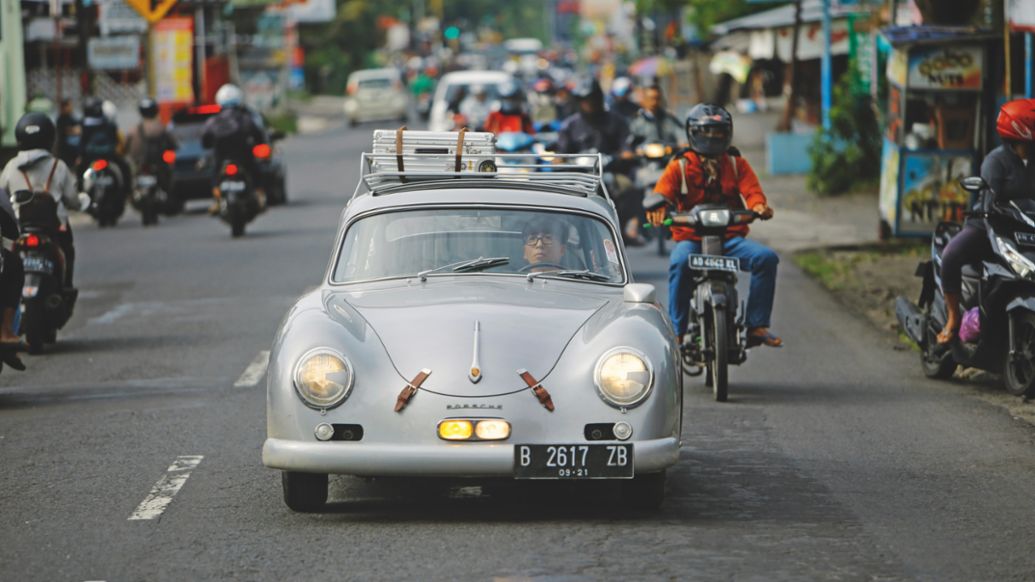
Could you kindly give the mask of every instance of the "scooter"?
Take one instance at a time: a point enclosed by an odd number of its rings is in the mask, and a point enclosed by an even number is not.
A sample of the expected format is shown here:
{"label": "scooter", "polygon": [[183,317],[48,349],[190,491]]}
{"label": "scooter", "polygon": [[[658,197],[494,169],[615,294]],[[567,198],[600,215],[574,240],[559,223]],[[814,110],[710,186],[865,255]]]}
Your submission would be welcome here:
{"label": "scooter", "polygon": [[216,194],[218,201],[220,218],[225,222],[230,225],[232,237],[237,238],[244,234],[246,225],[254,219],[264,208],[264,203],[259,199],[252,179],[241,165],[233,161],[224,161],[217,181]]}
{"label": "scooter", "polygon": [[162,164],[143,164],[136,174],[135,186],[131,200],[131,204],[141,213],[143,226],[157,225],[159,211],[166,206],[168,199],[168,188],[171,178],[171,167],[177,156],[174,150],[167,150],[162,153]]}
{"label": "scooter", "polygon": [[[635,172],[635,187],[642,192],[645,199],[653,194],[656,185],[664,172],[672,153],[672,148],[661,143],[644,143],[637,148],[636,153],[641,161]],[[644,223],[644,230],[656,240],[658,257],[667,255],[666,242],[668,231],[664,229],[652,229],[649,224]]]}
{"label": "scooter", "polygon": [[[663,224],[667,226],[678,225],[692,227],[701,237],[701,254],[691,254],[688,259],[689,267],[694,273],[687,332],[680,350],[685,372],[693,377],[705,373],[706,385],[712,386],[715,401],[724,402],[728,399],[728,365],[741,365],[747,358],[748,341],[743,307],[739,303],[736,285],[740,266],[739,258],[724,255],[724,244],[727,229],[732,226],[749,224],[762,215],[750,210],[734,210],[724,205],[700,204],[686,213],[671,213]],[[666,205],[665,199],[656,193],[645,198],[644,207],[649,211]]]}
{"label": "scooter", "polygon": [[106,158],[98,158],[92,162],[83,175],[83,188],[93,201],[89,212],[95,219],[100,227],[114,226],[125,210],[125,190],[124,185],[127,177],[123,175],[117,164]]}
{"label": "scooter", "polygon": [[[931,258],[919,264],[915,274],[923,280],[917,303],[901,296],[896,299],[896,315],[903,330],[920,348],[921,367],[927,378],[949,379],[959,365],[981,369],[1002,375],[1003,384],[1009,393],[1020,396],[1035,396],[1035,201],[1024,199],[994,205],[989,213],[970,213],[985,219],[993,256],[979,265],[968,265],[963,268],[961,311],[970,311],[979,318],[979,337],[974,341],[965,341],[958,337],[946,345],[937,344],[936,337],[947,321],[945,301],[941,288],[941,258],[948,241],[962,228],[959,223],[943,222],[937,225],[931,245]],[[961,180],[962,187],[973,194],[987,193],[988,186],[979,176]]]}

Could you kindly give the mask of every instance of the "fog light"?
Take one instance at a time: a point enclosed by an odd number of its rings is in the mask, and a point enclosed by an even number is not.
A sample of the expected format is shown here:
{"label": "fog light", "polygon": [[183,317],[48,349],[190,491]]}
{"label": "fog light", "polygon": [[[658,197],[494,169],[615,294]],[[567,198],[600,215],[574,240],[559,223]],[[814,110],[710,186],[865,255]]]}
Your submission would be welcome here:
{"label": "fog light", "polygon": [[613,433],[618,440],[628,440],[632,435],[633,430],[630,424],[624,421],[616,422],[613,428]]}
{"label": "fog light", "polygon": [[502,440],[507,439],[510,435],[511,427],[507,421],[494,419],[482,420],[478,421],[475,427],[475,432],[477,437],[482,440]]}
{"label": "fog light", "polygon": [[315,427],[314,433],[317,439],[321,441],[325,441],[329,440],[333,437],[334,433],[334,428],[329,424],[325,423],[321,423]]}
{"label": "fog light", "polygon": [[438,433],[439,437],[445,440],[466,440],[470,439],[473,433],[473,426],[471,422],[467,420],[442,420],[438,426]]}

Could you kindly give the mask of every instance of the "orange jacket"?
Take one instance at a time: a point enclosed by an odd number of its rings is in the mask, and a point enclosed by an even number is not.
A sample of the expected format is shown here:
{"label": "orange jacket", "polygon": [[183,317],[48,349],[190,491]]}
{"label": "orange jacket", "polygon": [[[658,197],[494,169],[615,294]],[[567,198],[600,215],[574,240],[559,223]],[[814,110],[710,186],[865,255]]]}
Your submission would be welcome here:
{"label": "orange jacket", "polygon": [[[702,203],[722,203],[733,209],[750,209],[759,204],[767,204],[767,199],[763,192],[757,176],[747,160],[737,155],[723,154],[719,161],[719,187],[706,185],[700,157],[690,150],[682,155],[686,162],[686,181],[688,193],[683,197],[679,158],[673,159],[668,165],[655,187],[655,192],[663,196],[680,212],[685,212]],[[681,226],[672,226],[673,239],[677,241],[690,240],[701,240],[692,228]],[[749,229],[747,225],[733,225],[727,231],[727,238],[747,236]]]}
{"label": "orange jacket", "polygon": [[499,111],[492,111],[486,119],[484,126],[484,131],[491,132],[497,134],[508,132],[523,132],[530,135],[536,133],[530,119],[526,114],[505,114]]}

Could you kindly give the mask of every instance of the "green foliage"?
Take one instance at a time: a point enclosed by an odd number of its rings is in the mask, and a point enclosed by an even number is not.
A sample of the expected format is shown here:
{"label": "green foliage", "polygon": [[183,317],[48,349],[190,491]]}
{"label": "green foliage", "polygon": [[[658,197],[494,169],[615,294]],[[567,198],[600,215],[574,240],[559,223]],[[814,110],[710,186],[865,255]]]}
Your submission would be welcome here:
{"label": "green foliage", "polygon": [[846,73],[842,75],[834,88],[830,113],[830,131],[819,129],[809,149],[812,167],[807,179],[808,188],[818,194],[832,195],[846,192],[861,185],[869,186],[877,182],[880,173],[881,147],[880,129],[870,96],[859,89],[860,83],[855,63],[851,62]]}
{"label": "green foliage", "polygon": [[688,18],[698,31],[703,31],[707,35],[714,24],[753,13],[771,9],[776,6],[772,4],[756,3],[749,4],[746,0],[647,0],[665,9],[673,9],[683,6],[688,6]]}

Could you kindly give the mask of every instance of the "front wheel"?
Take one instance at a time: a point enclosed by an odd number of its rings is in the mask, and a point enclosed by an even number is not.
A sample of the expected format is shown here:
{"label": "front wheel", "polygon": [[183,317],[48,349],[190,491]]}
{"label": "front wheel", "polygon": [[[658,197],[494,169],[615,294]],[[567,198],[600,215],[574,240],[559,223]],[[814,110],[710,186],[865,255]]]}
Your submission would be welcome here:
{"label": "front wheel", "polygon": [[1005,388],[1010,394],[1018,396],[1030,396],[1035,395],[1035,314],[1025,311],[1019,315],[1015,316],[1011,315],[1013,319],[1011,328],[1013,334],[1012,341],[1013,349],[1006,352],[1003,379]]}
{"label": "front wheel", "polygon": [[950,379],[958,367],[948,346],[940,346],[937,342],[937,331],[932,328],[932,321],[928,315],[925,321],[925,330],[924,345],[921,350],[920,356],[922,369],[925,376],[932,379]]}
{"label": "front wheel", "polygon": [[728,331],[726,314],[724,309],[712,306],[712,313],[712,362],[709,370],[713,392],[716,401],[721,402],[727,401],[728,393]]}
{"label": "front wheel", "polygon": [[329,479],[327,474],[307,473],[284,471],[282,477],[283,496],[286,505],[292,510],[298,512],[313,512],[321,510],[326,503],[328,492],[328,485]]}

